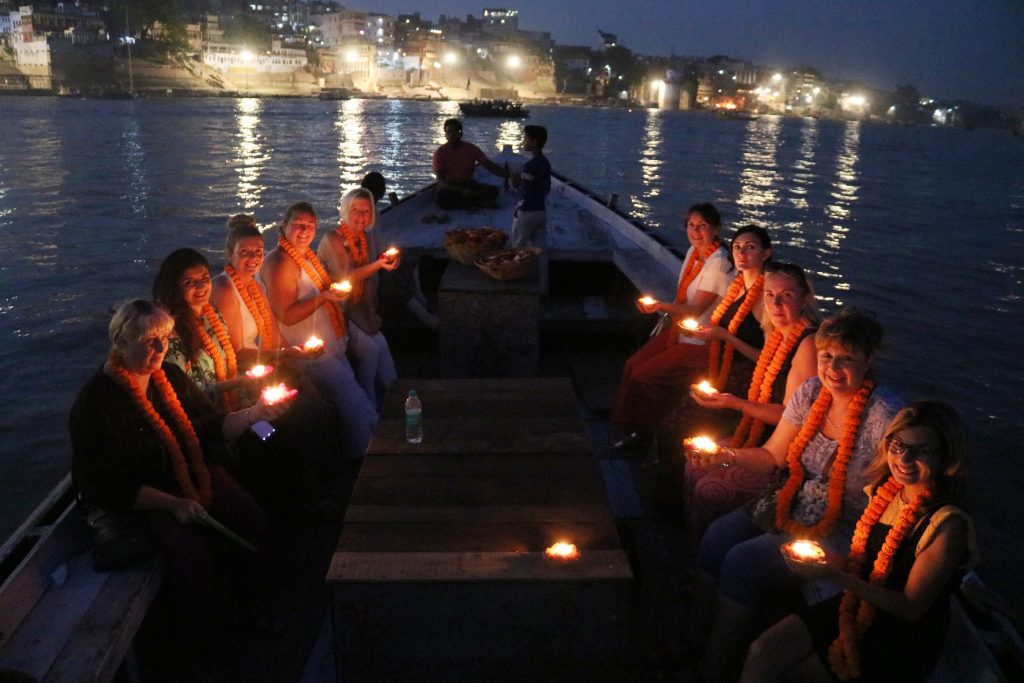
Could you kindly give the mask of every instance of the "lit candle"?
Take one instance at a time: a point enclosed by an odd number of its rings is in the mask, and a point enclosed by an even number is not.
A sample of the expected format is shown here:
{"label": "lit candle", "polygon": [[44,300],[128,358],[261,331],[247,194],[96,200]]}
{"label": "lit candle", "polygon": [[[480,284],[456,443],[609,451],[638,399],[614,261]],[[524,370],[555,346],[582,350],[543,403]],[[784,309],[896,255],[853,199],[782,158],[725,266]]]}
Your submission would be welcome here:
{"label": "lit candle", "polygon": [[383,254],[387,259],[392,260],[397,257],[399,253],[399,249],[395,247],[389,247]]}
{"label": "lit candle", "polygon": [[688,331],[695,331],[701,328],[700,323],[696,319],[690,318],[686,318],[679,323],[682,328]]}
{"label": "lit candle", "polygon": [[352,292],[352,286],[351,282],[347,279],[338,282],[336,282],[331,285],[331,290],[335,292],[344,294]]}
{"label": "lit candle", "polygon": [[316,350],[322,348],[324,345],[324,341],[318,337],[314,335],[307,340],[303,346],[303,349],[308,352]]}
{"label": "lit candle", "polygon": [[692,448],[700,452],[713,455],[719,451],[719,445],[712,439],[705,436],[698,436],[696,437],[691,437],[684,440],[684,445]]}
{"label": "lit candle", "polygon": [[811,563],[824,563],[826,560],[826,554],[824,550],[818,543],[808,540],[797,540],[783,546],[785,553],[792,559],[798,562]]}
{"label": "lit candle", "polygon": [[245,373],[247,377],[254,380],[262,378],[272,373],[274,369],[274,366],[262,365],[256,365]]}
{"label": "lit candle", "polygon": [[566,542],[556,542],[545,550],[545,556],[549,559],[561,562],[570,562],[578,559],[580,554],[577,548],[574,544]]}
{"label": "lit candle", "polygon": [[651,306],[657,303],[655,299],[649,296],[644,296],[638,300],[642,305],[647,306]]}
{"label": "lit candle", "polygon": [[707,380],[702,380],[699,384],[695,385],[697,391],[702,394],[709,396],[713,395],[718,393],[716,388],[710,384]]}
{"label": "lit candle", "polygon": [[298,394],[296,389],[291,389],[283,383],[273,386],[268,386],[263,390],[261,395],[263,402],[267,405],[272,405],[289,399]]}

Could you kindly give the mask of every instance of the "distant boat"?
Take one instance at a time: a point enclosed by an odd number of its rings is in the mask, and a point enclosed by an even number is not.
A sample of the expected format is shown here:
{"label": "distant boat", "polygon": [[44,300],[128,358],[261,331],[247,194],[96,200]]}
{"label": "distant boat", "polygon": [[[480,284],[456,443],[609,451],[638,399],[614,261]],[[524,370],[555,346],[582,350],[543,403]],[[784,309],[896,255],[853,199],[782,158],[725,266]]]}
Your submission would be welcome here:
{"label": "distant boat", "polygon": [[524,109],[521,102],[513,102],[509,100],[476,100],[469,102],[460,102],[459,107],[464,116],[522,118],[529,116],[529,110]]}
{"label": "distant boat", "polygon": [[337,101],[350,99],[350,93],[345,89],[321,89],[319,93],[319,99],[327,101]]}

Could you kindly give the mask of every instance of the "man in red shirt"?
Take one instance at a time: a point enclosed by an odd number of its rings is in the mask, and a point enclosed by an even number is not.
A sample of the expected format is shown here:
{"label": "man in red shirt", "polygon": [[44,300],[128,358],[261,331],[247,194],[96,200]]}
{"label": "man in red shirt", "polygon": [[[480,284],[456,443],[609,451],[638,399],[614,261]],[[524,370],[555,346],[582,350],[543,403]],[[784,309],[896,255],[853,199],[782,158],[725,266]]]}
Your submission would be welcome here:
{"label": "man in red shirt", "polygon": [[447,210],[485,206],[494,202],[499,197],[499,189],[495,186],[476,182],[473,177],[476,166],[481,165],[497,176],[507,179],[509,171],[488,159],[480,148],[470,143],[462,141],[462,125],[459,119],[451,118],[444,123],[444,130],[447,142],[439,147],[433,155],[433,170],[437,178],[438,189],[436,199],[438,205]]}

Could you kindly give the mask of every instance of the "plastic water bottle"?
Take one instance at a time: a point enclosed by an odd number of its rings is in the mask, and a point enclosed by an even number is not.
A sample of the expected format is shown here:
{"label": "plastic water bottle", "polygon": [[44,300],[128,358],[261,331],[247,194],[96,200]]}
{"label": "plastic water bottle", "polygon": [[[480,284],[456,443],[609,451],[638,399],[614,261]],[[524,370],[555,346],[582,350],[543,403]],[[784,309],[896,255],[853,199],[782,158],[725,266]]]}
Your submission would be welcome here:
{"label": "plastic water bottle", "polygon": [[422,405],[415,389],[411,389],[405,402],[405,421],[406,439],[408,443],[415,444],[421,443],[423,438],[422,415]]}

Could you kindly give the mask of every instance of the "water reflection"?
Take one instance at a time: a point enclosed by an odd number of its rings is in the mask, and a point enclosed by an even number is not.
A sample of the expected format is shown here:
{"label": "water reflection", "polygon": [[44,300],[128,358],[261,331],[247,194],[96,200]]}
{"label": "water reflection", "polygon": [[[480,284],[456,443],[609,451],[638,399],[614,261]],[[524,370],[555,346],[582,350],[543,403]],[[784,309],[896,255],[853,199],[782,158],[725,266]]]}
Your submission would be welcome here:
{"label": "water reflection", "polygon": [[791,195],[790,202],[794,207],[803,210],[809,207],[807,196],[809,190],[815,178],[815,161],[818,139],[818,120],[808,118],[802,120],[801,133],[801,143],[799,157],[794,161],[793,166],[792,185],[788,188]]}
{"label": "water reflection", "polygon": [[497,132],[496,149],[503,150],[505,145],[510,146],[514,152],[519,153],[520,149],[523,132],[523,124],[517,120],[507,120],[500,124]]}
{"label": "water reflection", "polygon": [[335,125],[338,133],[338,150],[337,161],[340,174],[339,196],[350,187],[356,186],[361,182],[366,159],[363,147],[364,126],[366,125],[364,118],[364,108],[367,101],[360,99],[353,99],[342,102],[338,112],[338,118]]}
{"label": "water reflection", "polygon": [[14,209],[7,205],[6,199],[9,192],[9,188],[4,181],[9,176],[9,170],[5,167],[4,159],[0,156],[0,230],[13,222]]}
{"label": "water reflection", "polygon": [[262,194],[266,187],[258,182],[261,171],[269,159],[259,129],[263,107],[262,99],[254,98],[236,99],[235,114],[238,130],[237,172],[239,176],[238,189],[239,204],[246,210],[250,211],[259,206]]}
{"label": "water reflection", "polygon": [[741,220],[763,220],[768,214],[766,208],[778,204],[779,200],[777,186],[781,179],[778,169],[777,155],[782,118],[777,116],[765,116],[748,122],[742,150],[740,177],[740,192],[736,202]]}
{"label": "water reflection", "polygon": [[654,215],[654,204],[661,193],[661,170],[664,164],[663,135],[664,118],[657,109],[647,109],[643,132],[643,146],[640,157],[642,188],[641,195],[633,197],[631,217],[644,221],[652,228],[661,227]]}
{"label": "water reflection", "polygon": [[[818,250],[822,269],[817,275],[830,281],[835,291],[849,291],[849,283],[845,281],[839,263],[840,245],[849,233],[849,227],[846,223],[850,215],[850,208],[858,198],[859,186],[855,184],[858,180],[857,170],[860,154],[860,121],[850,121],[845,124],[842,147],[836,158],[836,173],[829,195],[832,201],[825,208],[825,213],[831,221],[829,228],[823,236]],[[820,296],[824,300],[833,302],[837,305],[844,303],[837,297]]]}
{"label": "water reflection", "polygon": [[444,122],[450,118],[458,118],[460,114],[460,110],[457,102],[451,101],[446,101],[438,103],[435,117],[435,122],[433,126],[434,136],[433,142],[436,147],[446,142],[443,127]]}
{"label": "water reflection", "polygon": [[128,202],[133,217],[145,217],[147,212],[146,203],[150,193],[145,171],[145,155],[140,139],[140,129],[138,121],[133,115],[125,119],[125,126],[120,139],[120,150],[128,181],[125,193],[120,198]]}

